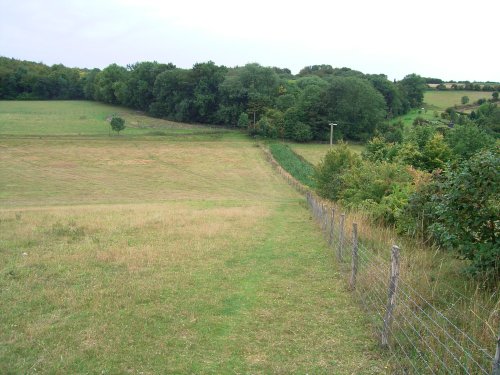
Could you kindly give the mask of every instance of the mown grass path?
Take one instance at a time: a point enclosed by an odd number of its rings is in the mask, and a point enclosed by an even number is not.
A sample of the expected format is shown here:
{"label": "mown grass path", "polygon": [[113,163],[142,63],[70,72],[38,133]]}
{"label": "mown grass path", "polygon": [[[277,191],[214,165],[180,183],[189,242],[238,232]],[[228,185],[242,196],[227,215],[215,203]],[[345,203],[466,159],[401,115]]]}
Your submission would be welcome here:
{"label": "mown grass path", "polygon": [[[58,138],[56,133],[51,139],[0,137],[0,187],[0,373],[213,373],[286,373],[371,374],[384,372],[384,365],[363,315],[354,303],[335,269],[331,250],[326,246],[305,205],[305,200],[288,186],[263,158],[260,150],[244,137],[226,133],[217,138],[200,134],[193,139],[161,137]],[[65,113],[63,104],[55,102],[53,112]]]}

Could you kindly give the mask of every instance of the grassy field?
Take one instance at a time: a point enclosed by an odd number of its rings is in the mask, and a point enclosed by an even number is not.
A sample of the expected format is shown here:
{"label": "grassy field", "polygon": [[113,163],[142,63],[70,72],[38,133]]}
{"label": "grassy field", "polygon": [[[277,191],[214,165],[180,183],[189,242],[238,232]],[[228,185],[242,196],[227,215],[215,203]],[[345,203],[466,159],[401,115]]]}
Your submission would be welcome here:
{"label": "grassy field", "polygon": [[[295,143],[290,143],[289,145],[295,152],[303,157],[313,165],[317,165],[322,159],[326,153],[330,148],[330,144],[321,144],[309,143],[305,144]],[[362,145],[358,145],[354,144],[349,146],[350,149],[358,153],[361,153],[365,147]]]}
{"label": "grassy field", "polygon": [[125,108],[99,103],[84,101],[60,101],[56,102],[38,101],[0,101],[0,135],[28,136],[102,136],[110,134],[109,118],[113,115],[123,117],[126,121],[126,129],[124,133],[127,137],[136,136],[170,136],[192,134],[221,132],[222,130],[203,126],[179,123],[148,117],[140,112]]}
{"label": "grassy field", "polygon": [[424,92],[424,107],[425,107],[431,110],[443,111],[447,108],[456,105],[461,105],[461,98],[464,96],[468,96],[471,104],[482,98],[487,99],[491,99],[492,92],[470,91],[461,90],[461,91],[450,90],[444,91],[433,90],[429,90]]}
{"label": "grassy field", "polygon": [[[310,217],[303,198],[290,188],[263,159],[261,150],[241,134],[151,119],[128,110],[86,102],[0,102],[0,317],[0,373],[347,373],[385,373],[385,365],[363,315],[346,290],[332,255]],[[135,120],[142,127],[127,128],[122,135],[109,137],[105,117],[118,111],[130,126]]]}

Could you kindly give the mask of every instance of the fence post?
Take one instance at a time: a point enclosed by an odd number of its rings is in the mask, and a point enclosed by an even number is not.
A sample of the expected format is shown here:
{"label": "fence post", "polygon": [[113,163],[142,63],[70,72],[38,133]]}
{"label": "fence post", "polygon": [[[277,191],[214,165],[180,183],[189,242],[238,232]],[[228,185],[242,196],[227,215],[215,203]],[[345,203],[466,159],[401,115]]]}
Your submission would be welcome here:
{"label": "fence post", "polygon": [[335,210],[332,206],[331,212],[330,225],[330,231],[329,242],[329,246],[332,246],[334,237],[334,224],[335,214]]}
{"label": "fence post", "polygon": [[497,339],[496,347],[496,351],[495,356],[493,362],[492,371],[492,375],[500,375],[500,332]]}
{"label": "fence post", "polygon": [[350,290],[354,290],[356,286],[356,281],[358,266],[358,245],[357,224],[353,223],[353,235],[352,260],[352,271],[350,281]]}
{"label": "fence post", "polygon": [[343,252],[344,232],[344,228],[345,218],[345,214],[341,214],[340,221],[340,227],[339,238],[338,251],[337,256],[339,261],[342,262],[343,260]]}
{"label": "fence post", "polygon": [[387,308],[383,324],[383,328],[382,332],[381,343],[383,347],[388,347],[389,343],[389,331],[390,331],[393,319],[393,315],[396,299],[396,294],[398,283],[400,264],[400,248],[393,244],[391,254],[391,270],[389,283]]}
{"label": "fence post", "polygon": [[325,234],[327,226],[327,208],[326,204],[323,203],[322,206],[322,213],[321,217],[322,225],[322,230]]}

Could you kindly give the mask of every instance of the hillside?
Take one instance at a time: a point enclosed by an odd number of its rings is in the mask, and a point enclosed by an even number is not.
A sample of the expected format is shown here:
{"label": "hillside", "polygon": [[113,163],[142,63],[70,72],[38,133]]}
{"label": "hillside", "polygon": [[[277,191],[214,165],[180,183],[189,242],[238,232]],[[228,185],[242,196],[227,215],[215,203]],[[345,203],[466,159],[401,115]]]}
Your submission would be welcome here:
{"label": "hillside", "polygon": [[[0,317],[0,373],[347,373],[382,373],[385,365],[366,326],[367,320],[347,293],[318,228],[312,222],[303,199],[271,169],[251,140],[237,133],[151,119],[133,111],[87,102],[53,102],[0,102],[0,234]],[[110,135],[106,118],[115,112],[125,118],[127,128],[119,135]]]}

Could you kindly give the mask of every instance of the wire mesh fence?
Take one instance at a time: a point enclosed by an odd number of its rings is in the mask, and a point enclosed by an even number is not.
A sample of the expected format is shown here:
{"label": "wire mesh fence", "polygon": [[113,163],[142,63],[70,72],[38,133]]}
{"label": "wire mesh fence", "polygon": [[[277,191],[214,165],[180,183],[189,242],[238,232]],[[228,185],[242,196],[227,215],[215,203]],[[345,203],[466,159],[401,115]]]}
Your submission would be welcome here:
{"label": "wire mesh fence", "polygon": [[[404,374],[419,373],[446,374],[492,374],[497,363],[494,356],[495,339],[491,340],[490,345],[486,346],[468,333],[467,328],[471,322],[463,322],[463,318],[456,316],[452,300],[447,301],[444,309],[430,301],[414,286],[405,277],[404,271],[397,275],[398,281],[394,296],[391,295],[391,285],[394,274],[391,265],[390,248],[383,249],[371,244],[365,244],[362,239],[357,239],[357,224],[353,223],[352,229],[346,227],[346,215],[338,213],[336,207],[310,192],[306,192],[307,200],[313,216],[324,233],[339,265],[348,279],[349,286],[372,320],[372,324],[384,347],[384,333],[388,341],[387,345],[393,354],[395,372]],[[488,325],[487,321],[476,314],[475,324]],[[391,305],[391,299],[394,299],[393,311],[389,312]],[[462,301],[466,297],[457,293]]]}
{"label": "wire mesh fence", "polygon": [[[394,268],[394,246],[382,245],[362,236],[358,237],[358,225],[347,218],[345,214],[330,201],[325,200],[316,195],[306,186],[299,182],[279,165],[268,150],[264,150],[267,159],[289,184],[306,196],[306,200],[313,217],[321,229],[339,269],[345,274],[347,286],[362,306],[370,318],[376,339],[383,344],[384,336],[387,341],[386,346],[392,354],[392,369],[395,374],[487,374],[500,375],[500,337],[497,326],[500,319],[500,302],[497,292],[492,294],[490,301],[484,301],[489,307],[481,306],[481,299],[468,296],[450,286],[440,287],[439,293],[435,293],[433,288],[421,288],[418,282],[405,271],[409,268],[409,257],[401,256],[401,272],[397,271],[397,283],[393,286]],[[393,310],[388,318],[388,308]]]}

